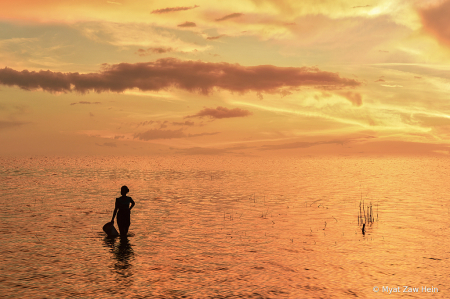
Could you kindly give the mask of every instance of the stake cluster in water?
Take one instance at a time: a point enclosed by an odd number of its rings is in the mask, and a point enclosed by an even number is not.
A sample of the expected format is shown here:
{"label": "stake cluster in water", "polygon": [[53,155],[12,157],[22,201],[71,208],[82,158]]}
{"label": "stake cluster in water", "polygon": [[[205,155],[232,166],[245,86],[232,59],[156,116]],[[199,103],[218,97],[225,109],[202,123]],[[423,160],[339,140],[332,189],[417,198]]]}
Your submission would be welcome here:
{"label": "stake cluster in water", "polygon": [[[358,224],[359,225],[371,223],[375,222],[375,214],[374,214],[372,202],[371,202],[366,206],[364,202],[364,200],[361,200],[359,204]],[[377,221],[378,219],[378,203],[377,205]]]}

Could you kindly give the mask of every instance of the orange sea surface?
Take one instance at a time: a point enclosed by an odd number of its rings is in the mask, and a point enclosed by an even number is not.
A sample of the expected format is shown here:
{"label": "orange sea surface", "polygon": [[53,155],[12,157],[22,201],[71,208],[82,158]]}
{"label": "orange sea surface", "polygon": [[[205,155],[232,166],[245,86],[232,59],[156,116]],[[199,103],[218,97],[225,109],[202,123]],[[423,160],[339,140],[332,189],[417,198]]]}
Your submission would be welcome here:
{"label": "orange sea surface", "polygon": [[[439,157],[394,157],[378,158],[332,157],[277,158],[188,156],[167,158],[135,157],[56,157],[0,158],[0,257],[0,293],[2,298],[329,298],[380,298],[386,296],[412,298],[449,298],[450,210],[449,195],[450,159]],[[111,219],[115,201],[122,185],[127,185],[136,204],[131,213],[131,224],[128,239],[108,239],[101,227]],[[365,235],[361,231],[360,203],[372,207],[373,222],[366,221]]]}

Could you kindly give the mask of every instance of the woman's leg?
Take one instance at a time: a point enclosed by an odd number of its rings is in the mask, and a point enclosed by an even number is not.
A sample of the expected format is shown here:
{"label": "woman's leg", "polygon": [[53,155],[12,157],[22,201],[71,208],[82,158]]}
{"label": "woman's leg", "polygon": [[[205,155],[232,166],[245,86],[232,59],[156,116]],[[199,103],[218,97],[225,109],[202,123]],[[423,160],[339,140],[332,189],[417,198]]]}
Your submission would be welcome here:
{"label": "woman's leg", "polygon": [[130,215],[129,211],[119,211],[118,215],[117,216],[117,222],[121,236],[126,236],[128,232],[130,224]]}

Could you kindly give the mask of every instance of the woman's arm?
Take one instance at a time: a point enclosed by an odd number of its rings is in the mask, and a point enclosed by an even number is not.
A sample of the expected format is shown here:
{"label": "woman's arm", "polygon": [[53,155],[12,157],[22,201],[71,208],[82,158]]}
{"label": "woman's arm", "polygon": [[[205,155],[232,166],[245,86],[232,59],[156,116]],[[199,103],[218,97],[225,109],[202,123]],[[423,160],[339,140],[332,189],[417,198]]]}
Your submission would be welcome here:
{"label": "woman's arm", "polygon": [[131,205],[130,210],[131,212],[131,210],[135,205],[135,203],[131,197],[130,199]]}
{"label": "woman's arm", "polygon": [[117,203],[117,198],[116,200],[115,207],[112,218],[111,222],[113,223],[114,221],[114,219],[118,210]]}

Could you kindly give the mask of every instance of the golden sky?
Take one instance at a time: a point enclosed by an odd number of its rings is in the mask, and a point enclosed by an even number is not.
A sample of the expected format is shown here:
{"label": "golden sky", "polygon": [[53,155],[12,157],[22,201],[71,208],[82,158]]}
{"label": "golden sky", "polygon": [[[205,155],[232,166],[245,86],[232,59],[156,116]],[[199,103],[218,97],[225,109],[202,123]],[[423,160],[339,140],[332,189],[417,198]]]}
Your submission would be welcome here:
{"label": "golden sky", "polygon": [[73,0],[0,0],[0,121],[1,155],[63,155],[68,154],[143,155],[237,155],[248,156],[293,155],[301,156],[325,154],[350,155],[420,154],[449,155],[450,147],[450,1],[412,0],[375,1],[313,0],[298,1],[272,0],[207,1]]}

